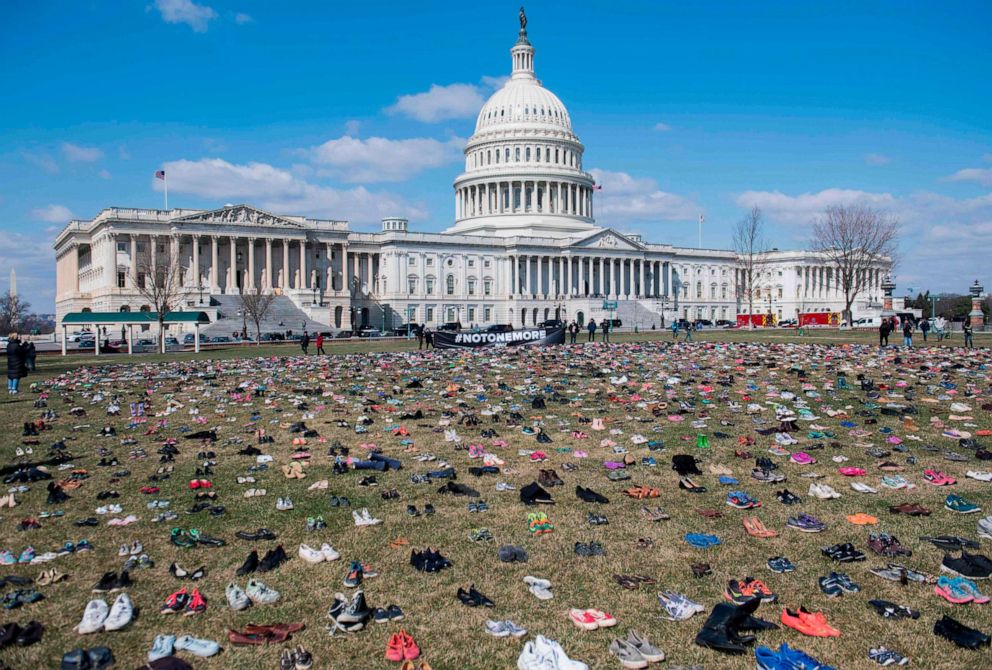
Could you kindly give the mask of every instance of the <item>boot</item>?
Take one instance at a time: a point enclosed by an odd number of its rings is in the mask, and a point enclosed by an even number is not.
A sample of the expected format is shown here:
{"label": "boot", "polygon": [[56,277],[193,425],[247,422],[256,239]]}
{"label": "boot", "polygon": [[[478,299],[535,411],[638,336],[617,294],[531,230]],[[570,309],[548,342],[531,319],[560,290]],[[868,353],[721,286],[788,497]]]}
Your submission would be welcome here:
{"label": "boot", "polygon": [[742,654],[748,651],[744,640],[739,639],[730,629],[729,624],[734,617],[737,609],[734,605],[727,603],[718,603],[713,609],[700,631],[695,638],[695,643],[700,646],[731,654]]}

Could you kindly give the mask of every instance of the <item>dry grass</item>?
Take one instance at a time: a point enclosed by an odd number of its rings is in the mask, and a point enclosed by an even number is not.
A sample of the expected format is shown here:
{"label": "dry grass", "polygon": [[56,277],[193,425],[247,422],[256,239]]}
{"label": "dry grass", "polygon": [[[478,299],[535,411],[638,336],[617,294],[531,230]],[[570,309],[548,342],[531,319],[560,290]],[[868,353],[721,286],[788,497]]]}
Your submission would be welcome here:
{"label": "dry grass", "polygon": [[[63,507],[66,517],[42,521],[43,529],[18,533],[16,522],[46,509],[44,483],[34,484],[16,510],[2,510],[1,545],[17,550],[30,543],[41,552],[87,536],[96,549],[42,566],[3,568],[0,573],[35,576],[48,566],[70,574],[69,581],[42,589],[47,600],[3,615],[23,623],[34,617],[47,625],[43,642],[32,647],[3,649],[0,660],[15,669],[57,667],[62,652],[77,646],[111,645],[122,668],[140,666],[156,632],[188,633],[225,641],[222,655],[193,665],[205,668],[278,667],[279,648],[235,648],[226,644],[225,630],[248,623],[303,620],[308,627],[293,640],[314,652],[315,667],[343,669],[399,667],[382,659],[386,640],[399,624],[375,625],[353,636],[331,638],[324,632],[325,614],[351,559],[361,559],[381,572],[364,586],[371,606],[398,603],[408,615],[405,622],[435,670],[513,668],[522,642],[489,637],[481,626],[486,618],[507,619],[560,641],[569,653],[596,668],[618,667],[605,650],[613,635],[635,627],[668,653],[667,666],[681,664],[733,670],[754,667],[753,657],[731,658],[693,645],[703,616],[679,624],[661,620],[655,591],[674,588],[710,606],[720,600],[726,579],[751,575],[764,579],[788,606],[821,609],[844,633],[840,639],[813,640],[786,629],[761,634],[758,642],[773,647],[785,641],[841,668],[877,668],[865,658],[867,647],[884,644],[912,657],[913,668],[988,667],[988,652],[964,652],[931,635],[932,622],[945,612],[988,631],[992,615],[978,606],[951,606],[925,587],[891,584],[866,572],[885,561],[874,556],[847,569],[864,591],[831,600],[819,593],[815,578],[837,568],[818,555],[821,546],[850,540],[865,551],[868,529],[848,524],[844,515],[861,510],[880,517],[880,525],[915,550],[907,565],[936,573],[942,553],[916,538],[921,534],[947,532],[973,537],[976,515],[956,515],[942,509],[946,490],[922,484],[922,468],[934,465],[960,478],[954,492],[988,506],[988,486],[962,476],[978,463],[952,463],[920,448],[927,443],[954,448],[956,444],[928,428],[907,445],[921,462],[905,473],[919,488],[867,496],[852,491],[829,459],[834,450],[814,451],[821,464],[800,467],[775,456],[803,504],[788,508],[774,500],[778,486],[749,480],[751,462],[734,458],[737,434],[753,434],[750,418],[714,403],[707,433],[722,429],[734,436],[697,451],[694,428],[653,419],[647,410],[606,401],[609,378],[594,377],[599,367],[658,384],[672,371],[698,382],[740,359],[769,355],[781,363],[776,379],[786,388],[799,390],[774,337],[743,333],[711,333],[702,339],[758,341],[744,350],[697,343],[669,351],[659,345],[556,349],[529,356],[507,355],[502,367],[486,357],[447,355],[288,359],[275,364],[229,359],[216,380],[149,380],[156,411],[170,394],[187,406],[197,397],[203,413],[221,432],[213,484],[228,512],[220,518],[182,513],[192,502],[186,484],[193,475],[199,444],[181,440],[174,474],[154,497],[137,493],[159,466],[155,448],[192,418],[183,410],[169,417],[169,427],[153,437],[128,431],[126,418],[106,419],[101,405],[90,405],[83,386],[52,394],[49,403],[61,416],[36,450],[42,452],[59,436],[70,435],[75,464],[93,474]],[[530,398],[524,389],[500,398],[496,376],[514,385],[560,383],[566,372],[569,384],[561,393],[577,400],[540,412],[553,439],[547,464],[530,464],[516,449],[541,447],[517,430],[495,426],[510,447],[493,449],[516,473],[478,479],[468,474],[469,458],[423,424],[436,425],[441,411],[461,399],[476,407],[475,386],[484,384],[490,401]],[[311,440],[314,456],[305,480],[286,480],[278,471],[292,450],[289,432],[272,423],[299,419],[290,402],[294,387],[316,384],[346,395],[346,406],[331,403],[307,424],[358,453],[362,442],[373,442],[404,461],[403,471],[378,474],[379,488],[358,487],[361,472],[332,476],[325,445]],[[461,481],[481,491],[492,511],[468,514],[465,499],[439,496],[436,484],[411,485],[409,476],[433,466],[414,462],[384,428],[394,422],[378,412],[367,436],[334,426],[336,417],[354,419],[362,400],[415,376],[438,380],[437,384],[399,395],[404,410],[420,403],[435,410],[425,421],[404,422],[417,446],[453,463]],[[637,515],[641,504],[620,494],[627,485],[606,480],[599,432],[584,441],[571,438],[576,414],[609,417],[625,434],[613,437],[640,460],[648,449],[629,445],[634,433],[665,440],[657,468],[631,467],[632,482],[660,487],[671,521],[651,524]],[[121,567],[117,546],[138,539],[156,562],[155,569],[135,572],[131,597],[142,612],[127,630],[81,637],[72,631],[101,572]],[[273,528],[294,560],[260,579],[283,593],[281,602],[235,614],[225,606],[224,587],[253,545],[234,538],[234,531],[260,526]],[[744,534],[741,512],[724,505],[725,490],[711,474],[700,478],[710,491],[699,496],[680,491],[669,461],[674,453],[688,453],[732,467],[743,488],[765,503],[757,515],[780,536],[762,541]],[[496,493],[495,481],[528,484],[542,467],[554,467],[567,486],[551,490],[558,504],[545,510],[557,528],[551,536],[531,537],[516,492]],[[180,586],[166,570],[174,559],[189,570],[203,564],[210,574],[199,584],[211,603],[207,613],[190,618],[158,615],[164,596]],[[250,486],[234,483],[251,462],[225,440],[238,436],[254,408],[277,442],[262,448],[275,456],[274,468]],[[874,359],[872,348],[829,349],[822,338],[793,351],[819,359],[819,371],[802,361],[818,388],[834,377],[822,365],[857,366]],[[225,417],[212,413],[218,401],[249,373],[257,379],[271,372],[279,411],[227,402]],[[72,521],[92,515],[98,492],[112,487],[123,493],[118,502],[143,520],[129,527],[75,528]],[[0,404],[0,419],[9,429],[0,451],[3,463],[13,462],[19,424],[36,415],[31,392]],[[417,573],[408,563],[409,549],[390,550],[389,539],[407,537],[413,547],[437,546],[455,566],[435,575]],[[611,631],[579,632],[564,616],[569,607],[595,607],[612,612],[621,623]],[[225,548],[178,549],[167,540],[172,525],[198,528],[229,541]],[[882,473],[836,422],[822,414],[819,422],[837,430],[850,464],[870,468],[866,483],[877,485]],[[879,596],[923,610],[919,622],[882,620],[865,603]],[[594,509],[610,518],[609,526],[589,527],[584,516],[593,507],[574,498],[576,483],[608,495],[612,504]],[[385,523],[373,528],[354,528],[349,511],[327,506],[329,494],[349,495],[355,508],[366,506]],[[316,545],[329,540],[346,560],[309,566],[294,556],[300,541]],[[116,425],[121,436],[133,434],[150,455],[148,460],[128,461],[129,447],[94,435],[105,422]],[[806,496],[807,481],[798,474],[816,468],[844,497],[822,502]],[[784,528],[787,516],[804,510],[828,522],[829,529],[817,537]],[[494,610],[470,610],[456,601],[455,590],[472,583],[497,602]],[[110,447],[132,475],[111,486],[111,469],[95,467],[100,446]],[[552,580],[555,599],[541,603],[528,593],[521,577],[530,573]],[[612,582],[613,573],[641,573],[657,577],[659,585],[628,592]],[[928,520],[889,515],[888,505],[917,500],[935,511]],[[495,548],[503,543],[524,545],[532,557],[526,565],[499,563]],[[153,525],[147,499],[168,498],[181,519]],[[724,545],[710,550],[691,549],[681,538],[692,531],[717,533]],[[126,402],[142,395],[145,383],[98,382],[102,392],[123,394]],[[914,383],[918,362],[904,369],[890,364],[869,372],[878,381],[903,376]],[[772,555],[788,555],[799,567],[796,573],[774,576],[764,563]],[[594,539],[606,546],[605,558],[578,558],[572,544]],[[851,391],[824,398],[828,405],[860,407],[861,393]],[[468,540],[470,528],[489,527],[497,542],[482,546]],[[947,402],[920,406],[917,422],[926,427],[931,409],[946,420]],[[688,565],[703,559],[713,566],[714,576],[694,580]],[[404,513],[407,504],[436,506],[436,516],[413,518]],[[328,530],[310,535],[304,528],[307,516],[324,515]],[[278,495],[291,495],[297,509],[279,513],[273,508]],[[724,517],[706,520],[694,511],[698,506],[722,509]],[[249,486],[269,489],[266,497],[245,500],[240,493]],[[452,380],[466,389],[452,399],[439,393]],[[74,403],[87,407],[88,418],[75,420],[66,413]],[[763,604],[758,614],[777,621],[780,606]],[[394,486],[401,493],[399,501],[382,501],[379,492]],[[989,417],[971,400],[978,425],[991,428]],[[313,480],[329,478],[328,491],[306,491]],[[759,436],[753,455],[765,455],[771,439]],[[591,457],[579,460],[557,448],[586,449]],[[740,391],[749,375],[738,369],[731,392]],[[760,366],[750,378],[763,386],[770,370]],[[987,370],[974,377],[987,402]],[[67,365],[58,359],[43,361],[50,374]],[[694,394],[695,384],[677,386],[678,398]],[[894,418],[880,417],[879,423],[903,434]],[[639,537],[653,538],[653,549],[636,549]],[[71,434],[69,427],[82,421],[93,427]],[[477,433],[461,427],[458,432],[470,443]],[[579,465],[576,473],[561,469],[566,461]],[[572,425],[559,433],[559,419]],[[721,417],[736,425],[721,429]]]}

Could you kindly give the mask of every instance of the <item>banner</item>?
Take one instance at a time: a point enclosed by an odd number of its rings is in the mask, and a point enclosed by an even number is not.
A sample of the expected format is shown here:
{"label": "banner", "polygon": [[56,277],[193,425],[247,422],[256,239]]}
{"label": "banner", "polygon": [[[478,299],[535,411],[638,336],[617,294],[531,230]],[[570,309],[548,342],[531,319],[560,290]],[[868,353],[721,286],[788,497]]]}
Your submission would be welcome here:
{"label": "banner", "polygon": [[484,333],[436,331],[433,336],[434,347],[438,349],[467,349],[491,347],[532,346],[547,346],[565,343],[565,327],[556,328],[535,328],[495,333]]}

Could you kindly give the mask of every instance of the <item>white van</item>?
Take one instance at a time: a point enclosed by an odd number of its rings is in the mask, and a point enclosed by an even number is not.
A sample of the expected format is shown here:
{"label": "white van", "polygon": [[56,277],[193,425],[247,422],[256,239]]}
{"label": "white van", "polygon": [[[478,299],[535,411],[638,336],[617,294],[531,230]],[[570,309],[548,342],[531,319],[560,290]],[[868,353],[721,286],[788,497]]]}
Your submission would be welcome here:
{"label": "white van", "polygon": [[873,317],[866,317],[855,320],[853,328],[857,329],[876,329],[880,327],[882,322],[882,318],[877,316]]}

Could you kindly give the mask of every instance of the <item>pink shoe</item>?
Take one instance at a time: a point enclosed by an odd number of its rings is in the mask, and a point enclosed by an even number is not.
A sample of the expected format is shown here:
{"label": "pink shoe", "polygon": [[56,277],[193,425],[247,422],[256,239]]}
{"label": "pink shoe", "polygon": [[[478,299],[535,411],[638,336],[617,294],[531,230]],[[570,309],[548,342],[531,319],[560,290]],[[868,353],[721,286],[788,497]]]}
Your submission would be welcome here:
{"label": "pink shoe", "polygon": [[541,451],[535,451],[530,454],[530,460],[534,462],[538,462],[546,460],[547,456],[545,452]]}
{"label": "pink shoe", "polygon": [[580,450],[576,450],[573,455],[577,458],[584,458],[588,457],[588,453],[586,451]]}
{"label": "pink shoe", "polygon": [[845,466],[838,469],[839,473],[845,476],[863,476],[867,473],[864,469],[856,467],[849,466]]}
{"label": "pink shoe", "polygon": [[791,455],[790,459],[795,463],[804,465],[816,463],[816,459],[805,452],[796,452]]}
{"label": "pink shoe", "polygon": [[935,594],[943,598],[953,604],[965,604],[974,600],[970,596],[959,598],[954,596],[951,592],[946,589],[941,587],[939,585],[934,587]]}

